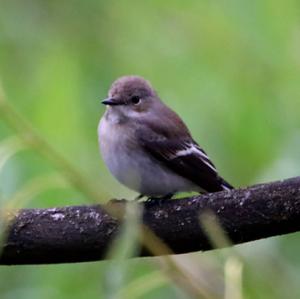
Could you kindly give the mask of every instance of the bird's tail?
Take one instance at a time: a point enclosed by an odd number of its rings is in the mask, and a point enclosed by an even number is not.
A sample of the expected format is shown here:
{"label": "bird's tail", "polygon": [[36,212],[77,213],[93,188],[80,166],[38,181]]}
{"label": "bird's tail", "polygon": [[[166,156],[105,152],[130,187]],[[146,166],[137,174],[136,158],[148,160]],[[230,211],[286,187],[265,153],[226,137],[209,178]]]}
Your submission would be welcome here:
{"label": "bird's tail", "polygon": [[220,178],[220,180],[221,186],[223,190],[229,190],[234,189],[234,187],[222,178]]}

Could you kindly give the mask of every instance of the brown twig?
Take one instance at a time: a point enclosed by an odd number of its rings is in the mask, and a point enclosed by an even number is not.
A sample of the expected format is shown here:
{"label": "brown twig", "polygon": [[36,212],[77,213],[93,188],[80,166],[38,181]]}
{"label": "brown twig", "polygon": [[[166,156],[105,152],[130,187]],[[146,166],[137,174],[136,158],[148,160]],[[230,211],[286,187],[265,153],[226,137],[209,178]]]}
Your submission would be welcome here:
{"label": "brown twig", "polygon": [[[201,225],[200,217],[208,211],[214,213],[226,234],[233,244],[237,244],[273,236],[294,232],[300,230],[300,176],[283,181],[259,185],[243,189],[215,193],[176,200],[166,200],[162,202],[153,202],[139,203],[144,205],[143,222],[149,228],[175,253],[186,253],[196,251],[213,249],[210,241]],[[120,221],[110,216],[106,211],[107,206],[79,206],[42,209],[24,209],[17,213],[9,228],[6,241],[4,242],[0,259],[0,264],[41,264],[78,262],[100,260],[105,258],[110,244],[120,227]],[[126,200],[119,203],[109,203],[110,208],[123,210]],[[152,254],[143,247],[138,255],[145,256]]]}

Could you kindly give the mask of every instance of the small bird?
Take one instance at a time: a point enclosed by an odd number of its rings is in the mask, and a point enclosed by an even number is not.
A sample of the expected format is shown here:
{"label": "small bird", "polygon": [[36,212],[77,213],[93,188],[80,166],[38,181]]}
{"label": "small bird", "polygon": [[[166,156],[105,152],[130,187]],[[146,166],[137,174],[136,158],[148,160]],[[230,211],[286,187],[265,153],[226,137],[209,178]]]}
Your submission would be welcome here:
{"label": "small bird", "polygon": [[112,85],[108,94],[108,98],[101,102],[108,107],[99,124],[98,131],[99,143],[103,158],[108,168],[118,181],[131,189],[140,193],[137,199],[146,196],[150,198],[171,198],[176,192],[187,192],[194,191],[202,193],[213,192],[232,189],[232,186],[219,176],[215,167],[203,149],[195,142],[186,126],[179,116],[162,102],[150,83],[141,77],[137,76],[125,76],[116,80]]}

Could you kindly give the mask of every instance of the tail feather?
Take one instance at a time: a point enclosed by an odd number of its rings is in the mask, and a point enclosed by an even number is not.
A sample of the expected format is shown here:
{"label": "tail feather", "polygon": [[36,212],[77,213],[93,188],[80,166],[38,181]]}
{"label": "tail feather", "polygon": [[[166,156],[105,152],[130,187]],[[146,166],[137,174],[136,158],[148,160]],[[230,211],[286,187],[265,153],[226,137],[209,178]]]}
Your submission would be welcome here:
{"label": "tail feather", "polygon": [[230,190],[234,189],[234,187],[228,183],[228,182],[221,178],[220,177],[221,182],[221,186],[223,190]]}

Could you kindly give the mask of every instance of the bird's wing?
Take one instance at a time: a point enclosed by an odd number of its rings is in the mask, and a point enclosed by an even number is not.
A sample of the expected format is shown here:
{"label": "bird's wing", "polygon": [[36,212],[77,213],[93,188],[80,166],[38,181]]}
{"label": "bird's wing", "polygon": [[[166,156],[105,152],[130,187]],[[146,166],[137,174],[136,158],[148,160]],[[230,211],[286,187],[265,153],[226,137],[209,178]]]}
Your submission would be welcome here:
{"label": "bird's wing", "polygon": [[186,138],[168,138],[165,136],[159,135],[151,130],[151,134],[139,130],[137,136],[138,134],[139,141],[143,148],[151,155],[177,174],[191,181],[202,189],[208,192],[215,192],[225,190],[232,189],[232,186],[222,179],[218,174],[214,165],[210,160],[207,155],[190,136],[186,136]]}

